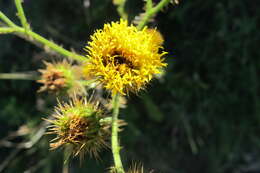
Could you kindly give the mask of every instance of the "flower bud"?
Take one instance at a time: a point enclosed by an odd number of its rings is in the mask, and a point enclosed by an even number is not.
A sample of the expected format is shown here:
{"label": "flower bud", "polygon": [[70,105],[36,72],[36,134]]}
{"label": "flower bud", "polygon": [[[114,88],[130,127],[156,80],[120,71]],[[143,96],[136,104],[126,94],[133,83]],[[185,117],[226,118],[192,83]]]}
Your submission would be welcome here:
{"label": "flower bud", "polygon": [[77,93],[75,94],[84,94],[85,90],[84,86],[80,83],[80,80],[82,76],[81,71],[79,66],[73,65],[70,63],[64,60],[64,61],[56,63],[52,63],[44,62],[45,66],[46,64],[46,69],[40,69],[39,72],[41,72],[41,79],[36,82],[38,82],[43,84],[43,85],[38,91],[38,92],[47,91],[58,94],[65,93],[67,92],[70,95]]}
{"label": "flower bud", "polygon": [[98,103],[93,104],[89,102],[85,99],[81,99],[73,97],[71,101],[63,104],[59,103],[58,108],[57,106],[53,115],[54,119],[50,119],[46,120],[52,124],[49,128],[48,134],[54,134],[58,136],[52,140],[50,144],[51,149],[55,149],[61,147],[68,147],[70,153],[66,153],[70,156],[78,156],[82,159],[85,153],[87,153],[91,156],[98,157],[98,152],[103,148],[108,147],[107,140],[110,135],[110,124],[106,123],[100,123],[101,119],[105,117],[104,112],[98,107]]}

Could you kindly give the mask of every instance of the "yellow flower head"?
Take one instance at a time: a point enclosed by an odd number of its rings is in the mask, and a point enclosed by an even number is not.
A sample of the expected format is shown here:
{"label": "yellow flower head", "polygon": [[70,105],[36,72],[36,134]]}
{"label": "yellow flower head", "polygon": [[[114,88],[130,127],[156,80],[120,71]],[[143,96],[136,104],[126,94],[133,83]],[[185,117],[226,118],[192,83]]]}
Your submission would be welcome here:
{"label": "yellow flower head", "polygon": [[68,155],[76,156],[79,155],[81,160],[86,152],[93,156],[97,157],[99,151],[103,148],[108,147],[107,141],[110,135],[110,124],[100,122],[104,119],[104,114],[102,110],[98,108],[98,104],[91,103],[85,99],[79,99],[75,97],[68,103],[63,104],[59,103],[59,105],[56,109],[52,119],[46,119],[51,123],[48,134],[54,134],[58,136],[52,140],[50,145],[51,149],[55,149],[59,147],[65,147]]}
{"label": "yellow flower head", "polygon": [[149,30],[145,28],[139,31],[136,27],[132,25],[128,26],[127,21],[121,20],[118,22],[113,22],[110,24],[105,24],[103,30],[98,30],[91,36],[91,40],[86,48],[88,55],[87,54],[88,59],[83,68],[83,73],[88,76],[95,77],[106,89],[111,90],[113,94],[120,93],[124,95],[130,92],[136,92],[144,87],[152,78],[156,74],[160,74],[162,66],[163,68],[167,64],[162,62],[162,56],[166,54],[166,52],[159,53],[163,40],[160,34],[155,30]]}

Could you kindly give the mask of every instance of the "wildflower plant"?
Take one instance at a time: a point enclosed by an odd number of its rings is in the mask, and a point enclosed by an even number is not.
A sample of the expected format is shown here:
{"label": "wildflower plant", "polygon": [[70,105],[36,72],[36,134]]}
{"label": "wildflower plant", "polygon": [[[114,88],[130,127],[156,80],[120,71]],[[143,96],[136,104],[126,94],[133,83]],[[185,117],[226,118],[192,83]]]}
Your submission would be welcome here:
{"label": "wildflower plant", "polygon": [[[168,53],[163,50],[163,37],[157,29],[147,27],[148,22],[163,8],[172,2],[171,0],[162,0],[156,4],[150,0],[146,0],[145,7],[145,12],[138,16],[132,24],[127,20],[128,16],[124,9],[126,0],[114,0],[113,2],[117,7],[118,12],[121,17],[118,21],[105,24],[102,29],[98,29],[90,36],[90,40],[85,47],[86,55],[81,55],[65,49],[51,41],[46,39],[33,31],[27,21],[22,7],[21,0],[15,0],[15,4],[17,9],[17,14],[23,26],[19,26],[12,22],[5,14],[0,11],[0,34],[15,34],[32,42],[39,46],[48,52],[54,52],[69,59],[54,63],[44,62],[46,68],[38,70],[42,75],[33,78],[42,85],[38,92],[47,91],[51,94],[55,92],[55,97],[66,96],[67,102],[59,99],[58,106],[54,107],[54,112],[51,117],[45,120],[50,123],[47,133],[56,136],[50,143],[51,150],[59,148],[64,148],[68,155],[73,157],[80,156],[81,159],[86,155],[97,157],[99,152],[105,148],[111,148],[114,162],[113,168],[113,172],[120,173],[125,173],[120,154],[121,147],[118,138],[119,127],[126,124],[118,118],[122,95],[128,97],[129,93],[137,94],[140,90],[144,89],[154,76],[160,74],[167,65],[164,61],[165,55]],[[90,85],[94,91],[97,85],[107,91],[111,98],[112,112],[104,110],[106,106],[98,102],[103,99],[92,94],[91,99],[87,99],[90,95],[87,89]],[[126,172],[143,173],[143,168],[136,166]],[[20,78],[19,74],[11,78]]]}

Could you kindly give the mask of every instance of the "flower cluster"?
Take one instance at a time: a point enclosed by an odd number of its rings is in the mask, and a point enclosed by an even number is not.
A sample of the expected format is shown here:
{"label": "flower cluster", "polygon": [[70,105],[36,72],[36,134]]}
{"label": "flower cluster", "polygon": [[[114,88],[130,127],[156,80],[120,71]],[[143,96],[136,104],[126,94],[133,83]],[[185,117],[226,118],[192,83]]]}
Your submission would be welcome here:
{"label": "flower cluster", "polygon": [[[103,29],[97,30],[92,36],[85,50],[87,51],[86,60],[79,66],[73,65],[65,61],[58,63],[49,63],[45,62],[46,69],[38,70],[42,73],[41,78],[38,82],[43,84],[39,91],[49,91],[57,93],[64,92],[74,96],[69,103],[59,103],[51,119],[46,119],[51,123],[48,133],[57,135],[50,143],[51,150],[61,147],[66,148],[69,156],[80,156],[81,159],[86,153],[97,158],[100,150],[109,146],[107,141],[110,136],[112,137],[111,141],[118,142],[112,138],[117,136],[117,132],[121,130],[119,127],[127,124],[123,121],[117,119],[119,106],[114,106],[116,102],[123,107],[124,100],[120,99],[120,95],[127,95],[131,92],[136,93],[140,90],[145,88],[148,82],[150,82],[154,76],[162,73],[162,68],[167,65],[164,61],[163,56],[168,52],[164,52],[162,47],[163,39],[162,35],[155,29],[151,29],[145,28],[139,31],[134,25],[128,25],[128,21],[122,20],[109,24],[105,24]],[[113,117],[107,117],[103,109],[100,109],[99,103],[94,103],[93,101],[85,99],[86,95],[80,99],[77,95],[81,97],[85,91],[83,84],[88,84],[88,80],[97,82],[112,93],[113,98],[117,97],[117,101],[112,104],[103,105],[104,108],[110,109],[114,107]],[[134,165],[126,173],[144,173],[143,167],[139,165]],[[111,168],[110,173],[117,172],[117,168]],[[111,124],[113,127],[111,136]],[[119,147],[118,143],[115,147]]]}

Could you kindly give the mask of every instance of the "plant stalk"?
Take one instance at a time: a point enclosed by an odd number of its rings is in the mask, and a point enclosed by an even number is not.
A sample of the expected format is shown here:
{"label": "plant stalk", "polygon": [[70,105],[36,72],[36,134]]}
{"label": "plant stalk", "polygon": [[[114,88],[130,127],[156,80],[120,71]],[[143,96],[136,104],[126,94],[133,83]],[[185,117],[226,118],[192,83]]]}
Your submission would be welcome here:
{"label": "plant stalk", "polygon": [[[147,9],[143,18],[140,22],[137,27],[139,31],[140,30],[143,29],[148,22],[150,18],[151,18],[157,13],[164,7],[169,3],[170,3],[171,0],[161,0],[155,7]],[[149,1],[146,3],[150,3]]]}
{"label": "plant stalk", "polygon": [[112,102],[113,106],[112,123],[112,136],[111,134],[112,151],[114,160],[115,168],[117,173],[125,173],[124,170],[121,159],[120,154],[120,146],[118,140],[118,122],[119,106],[119,102],[120,94],[118,93],[114,95],[113,96]]}
{"label": "plant stalk", "polygon": [[153,7],[153,3],[152,0],[146,0],[146,10],[148,10],[152,8]]}
{"label": "plant stalk", "polygon": [[[34,32],[33,32],[29,27],[27,31],[26,28],[20,27],[15,24],[5,15],[0,11],[0,19],[6,23],[10,28],[5,27],[1,27],[0,30],[0,34],[4,34],[11,33],[19,36],[27,40],[32,42],[37,45],[41,44],[41,48],[42,46],[44,50],[48,52],[48,49],[50,49],[60,54],[73,60],[81,61],[85,61],[88,59],[84,56],[82,56],[75,53],[67,50],[58,45],[53,42],[46,39],[40,35]],[[22,22],[26,22],[26,20]]]}
{"label": "plant stalk", "polygon": [[19,27],[11,21],[5,14],[0,11],[0,19],[8,25],[8,26],[13,27]]}
{"label": "plant stalk", "polygon": [[124,0],[121,2],[122,3],[118,5],[117,10],[118,12],[121,17],[122,18],[126,20],[127,20],[128,16],[126,12],[125,11],[125,6],[126,0]]}
{"label": "plant stalk", "polygon": [[25,30],[21,30],[20,32],[26,34],[29,34],[28,35],[29,39],[31,39],[32,37],[32,39],[37,41],[41,43],[45,46],[45,48],[47,47],[48,49],[48,47],[57,52],[60,53],[60,54],[72,59],[80,61],[85,61],[86,59],[86,57],[79,55],[75,53],[69,51],[56,44],[53,42],[46,39],[40,35],[32,31],[28,30],[27,33],[26,32]]}
{"label": "plant stalk", "polygon": [[11,27],[0,27],[0,34],[5,34],[12,33],[16,31],[17,30]]}
{"label": "plant stalk", "polygon": [[38,78],[40,77],[35,74],[18,73],[17,73],[0,73],[0,79],[15,80],[35,80],[40,79]]}
{"label": "plant stalk", "polygon": [[26,32],[30,30],[30,28],[24,13],[24,12],[21,2],[22,4],[21,0],[15,0],[15,4],[17,9],[18,14],[17,14],[20,20],[23,27],[26,31]]}
{"label": "plant stalk", "polygon": [[50,49],[64,56],[74,60],[81,61],[85,61],[88,59],[84,56],[82,56],[75,53],[67,50],[58,45],[53,42],[46,39],[40,35],[30,30],[26,31],[25,29],[21,27],[15,26],[16,27],[5,29],[7,28],[0,28],[0,34],[2,29],[2,33],[4,33],[4,31],[9,31],[5,33],[10,33],[20,35],[24,38],[34,43],[36,42],[36,46],[38,42],[42,44],[44,49],[48,52],[49,50],[47,49]]}

